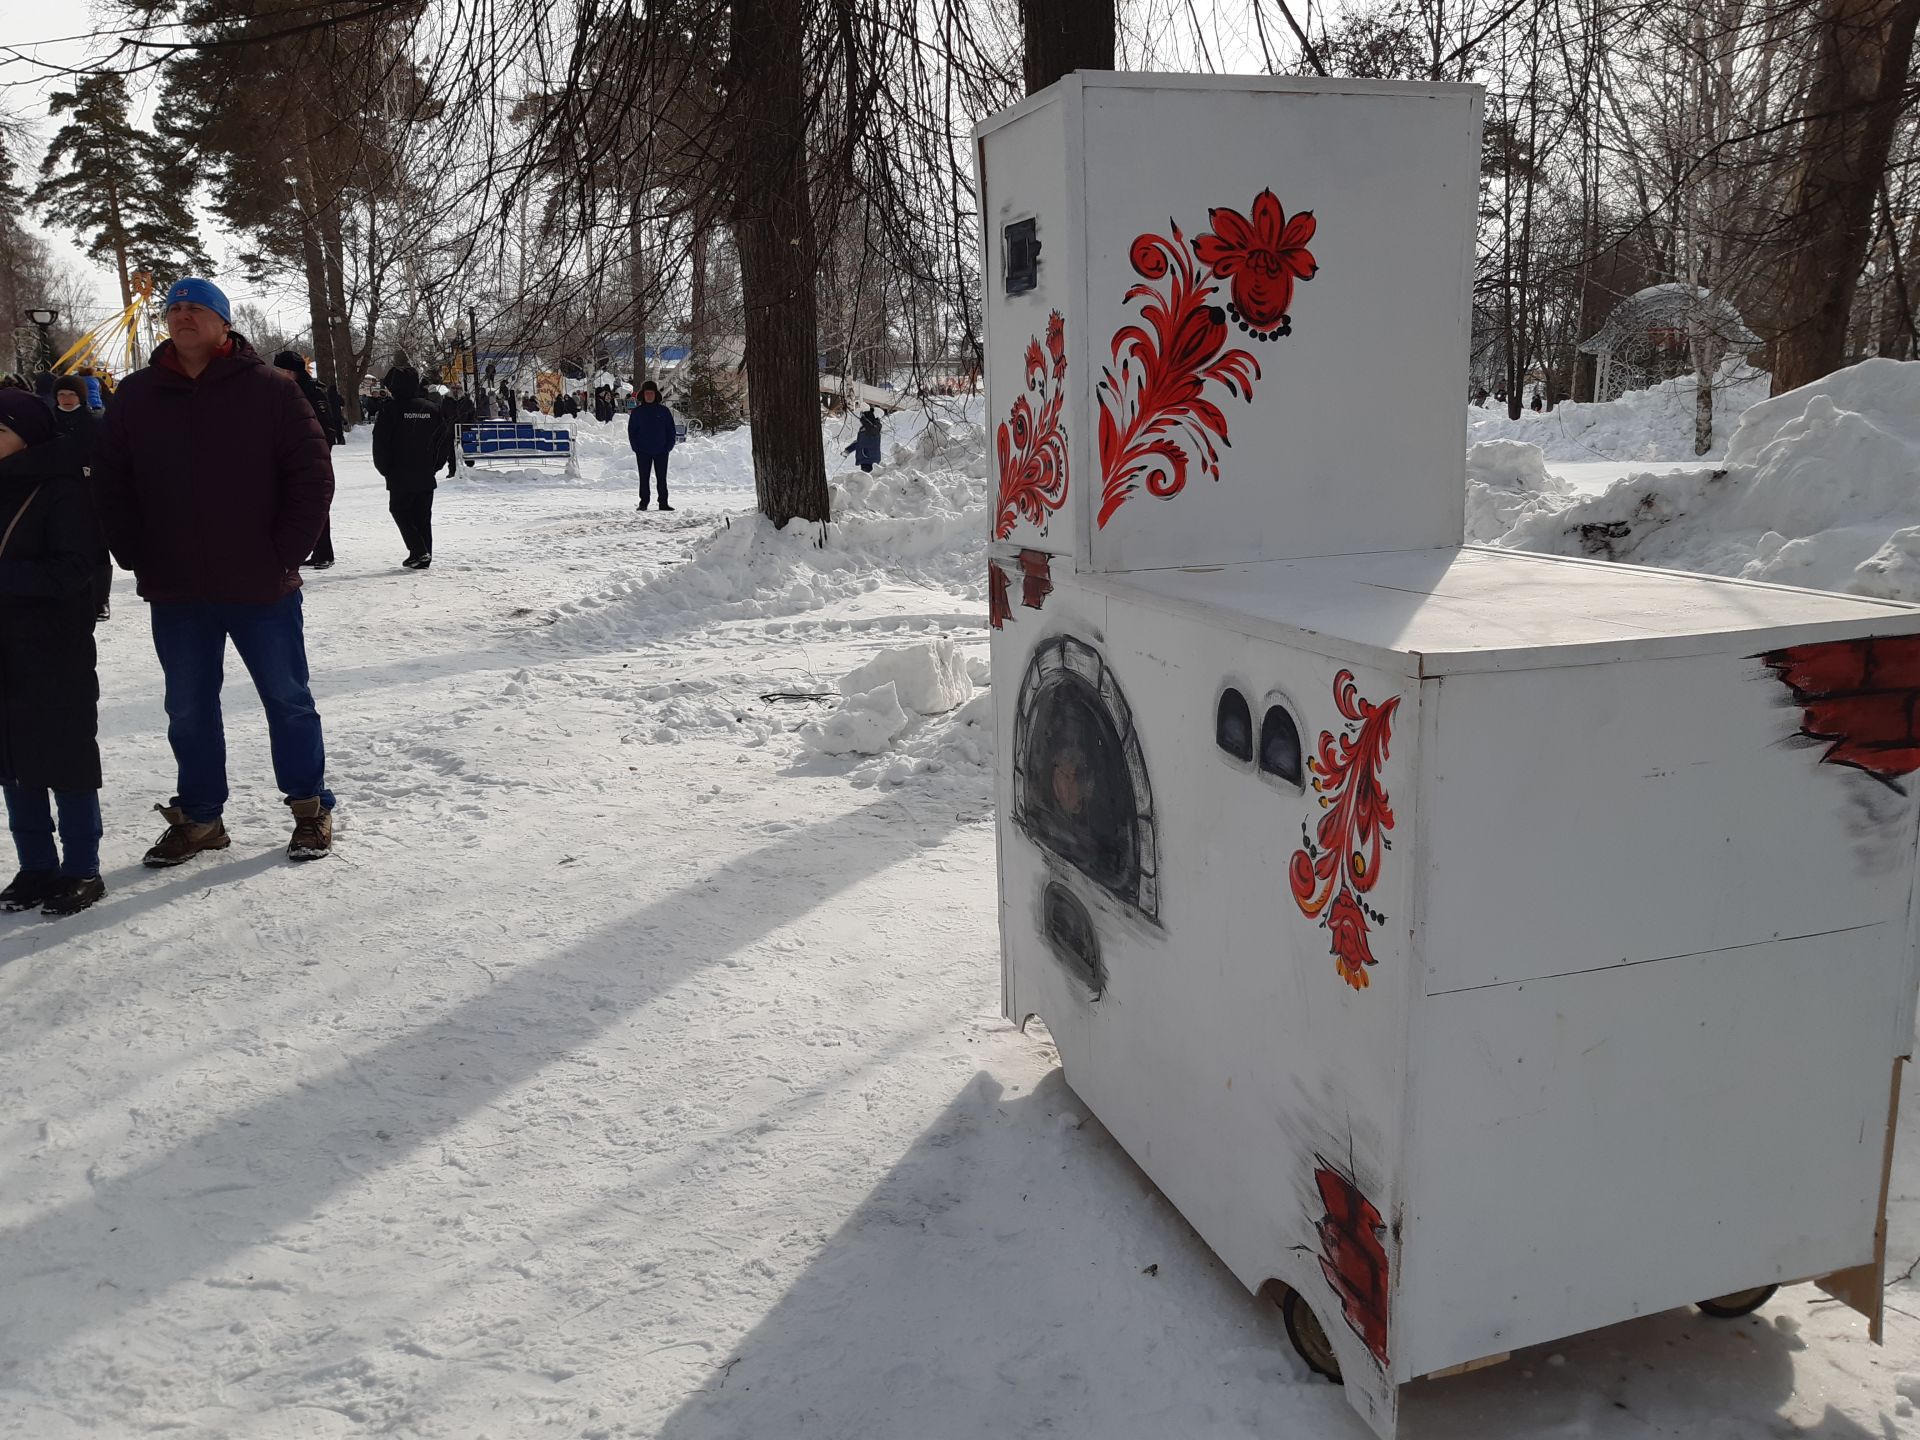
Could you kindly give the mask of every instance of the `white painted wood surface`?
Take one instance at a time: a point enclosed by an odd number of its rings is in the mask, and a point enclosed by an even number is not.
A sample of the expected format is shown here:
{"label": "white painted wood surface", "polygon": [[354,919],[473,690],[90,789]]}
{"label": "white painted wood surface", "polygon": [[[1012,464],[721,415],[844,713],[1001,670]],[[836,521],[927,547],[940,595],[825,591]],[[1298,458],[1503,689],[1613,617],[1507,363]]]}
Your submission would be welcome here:
{"label": "white painted wood surface", "polygon": [[[1913,905],[1920,799],[1824,758],[1763,652],[1815,641],[1920,634],[1920,607],[1459,544],[1469,215],[1477,169],[1477,91],[1366,82],[1075,76],[980,127],[990,421],[1026,391],[1025,350],[1057,309],[1067,324],[1069,501],[1043,528],[1020,521],[992,552],[1010,612],[993,634],[1004,1011],[1047,1021],[1074,1089],[1245,1285],[1278,1280],[1307,1298],[1340,1358],[1350,1400],[1380,1436],[1394,1434],[1400,1385],[1419,1375],[1737,1289],[1870,1262],[1893,1061],[1911,1051],[1920,911]],[[1319,274],[1296,287],[1293,333],[1262,344],[1254,404],[1223,397],[1233,438],[1217,482],[1192,473],[1176,497],[1131,496],[1101,529],[1097,378],[1114,329],[1139,320],[1126,249],[1140,232],[1203,228],[1208,206],[1245,207],[1269,184],[1287,209],[1314,208]],[[1221,692],[1293,715],[1306,754],[1344,758],[1356,728],[1334,701],[1342,670],[1368,703],[1398,702],[1378,779],[1395,820],[1365,904],[1372,960],[1362,989],[1343,978],[1328,928],[1296,899],[1288,867],[1343,787],[1287,784],[1215,743]],[[1027,749],[1037,677],[1092,674],[1151,805],[1151,885],[1123,895],[1085,872],[1019,810],[1035,784],[1084,799],[1073,764],[1042,774]],[[1323,1266],[1333,1171],[1378,1210],[1386,1319],[1372,1346]],[[1042,217],[1041,287],[1012,298],[1000,289],[1000,226],[1029,213]],[[1049,886],[1084,912],[1099,945],[1102,981],[1092,989],[1045,924]]]}
{"label": "white painted wood surface", "polygon": [[1920,610],[1886,601],[1711,576],[1470,546],[1327,556],[1209,568],[1137,572],[1103,582],[1158,597],[1218,623],[1237,624],[1273,639],[1429,675],[1602,663],[1616,659],[1764,650],[1830,636],[1863,633],[1910,633],[1920,629]]}

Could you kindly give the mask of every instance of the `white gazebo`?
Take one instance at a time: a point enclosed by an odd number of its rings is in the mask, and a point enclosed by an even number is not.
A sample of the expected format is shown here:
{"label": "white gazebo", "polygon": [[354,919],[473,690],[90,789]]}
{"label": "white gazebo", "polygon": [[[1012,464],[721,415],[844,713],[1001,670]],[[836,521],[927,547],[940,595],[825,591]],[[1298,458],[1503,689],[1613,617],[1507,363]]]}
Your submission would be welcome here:
{"label": "white gazebo", "polygon": [[1698,336],[1708,342],[1708,371],[1715,371],[1729,353],[1745,354],[1762,343],[1728,300],[1702,287],[1684,282],[1670,282],[1644,288],[1620,301],[1599,331],[1579,346],[1579,351],[1598,357],[1594,400],[1608,401],[1631,389],[1643,388],[1695,369],[1690,343]]}

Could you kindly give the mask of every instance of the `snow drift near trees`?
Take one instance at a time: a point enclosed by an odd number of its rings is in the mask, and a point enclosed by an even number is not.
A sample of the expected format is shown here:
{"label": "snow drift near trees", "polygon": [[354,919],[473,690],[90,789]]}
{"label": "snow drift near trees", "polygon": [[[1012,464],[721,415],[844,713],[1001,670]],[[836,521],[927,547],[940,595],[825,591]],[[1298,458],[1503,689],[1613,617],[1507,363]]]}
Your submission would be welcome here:
{"label": "snow drift near trees", "polygon": [[1544,412],[1523,411],[1519,419],[1510,420],[1503,410],[1469,409],[1468,444],[1497,440],[1517,440],[1539,446],[1548,461],[1576,462],[1606,460],[1660,461],[1709,460],[1723,454],[1737,416],[1767,396],[1770,377],[1735,359],[1723,366],[1715,383],[1715,446],[1702,458],[1694,455],[1696,385],[1692,376],[1684,376],[1601,403],[1566,402]]}
{"label": "snow drift near trees", "polygon": [[[1875,358],[1748,408],[1730,439],[1725,465],[1660,475],[1640,474],[1618,481],[1601,494],[1561,503],[1513,492],[1513,524],[1501,535],[1477,535],[1504,547],[1605,558],[1909,601],[1920,600],[1920,364]],[[1470,501],[1470,513],[1487,514],[1488,505]]]}

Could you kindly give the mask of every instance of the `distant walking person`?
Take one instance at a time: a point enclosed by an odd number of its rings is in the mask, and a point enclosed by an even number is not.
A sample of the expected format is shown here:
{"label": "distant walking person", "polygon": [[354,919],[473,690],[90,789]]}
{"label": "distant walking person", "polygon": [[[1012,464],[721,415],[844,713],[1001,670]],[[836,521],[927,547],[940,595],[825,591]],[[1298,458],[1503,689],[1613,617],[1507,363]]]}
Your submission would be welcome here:
{"label": "distant walking person", "polygon": [[205,279],[187,278],[167,290],[164,314],[169,334],[147,365],[124,380],[107,410],[94,475],[109,544],[122,567],[133,571],[150,609],[155,648],[164,676],[168,737],[178,765],[178,794],[160,809],[169,827],[144,858],[149,867],[171,866],[231,843],[221,817],[229,792],[220,694],[228,639],[247,668],[265,710],[276,779],[295,820],[287,855],[294,860],[320,859],[331,852],[334,797],[326,787],[322,725],[309,688],[299,568],[324,528],[334,485],[326,435],[294,380],[266,364],[230,324],[228,297]]}
{"label": "distant walking person", "polygon": [[58,434],[50,411],[28,391],[0,390],[0,778],[20,871],[0,893],[0,909],[69,916],[92,905],[106,893],[99,872],[101,766],[97,742],[97,675],[93,635],[94,575],[101,546],[97,518],[86,485],[78,440]]}
{"label": "distant walking person", "polygon": [[[284,350],[274,355],[273,366],[291,374],[326,434],[331,447],[344,444],[344,426],[341,412],[333,403],[337,392],[330,387],[325,392],[309,373],[305,359],[295,351]],[[331,568],[336,559],[331,539],[329,511],[328,521],[305,565],[319,571]]]}
{"label": "distant walking person", "polygon": [[402,567],[426,571],[432,563],[432,509],[438,470],[444,465],[451,471],[454,461],[451,438],[453,423],[448,409],[423,392],[418,374],[410,367],[396,364],[383,379],[391,398],[375,423],[372,440],[374,466],[385,480],[390,494],[389,509],[408,551]]}
{"label": "distant walking person", "polygon": [[662,511],[672,511],[668,496],[668,457],[676,442],[676,425],[673,413],[661,400],[658,386],[649,380],[641,387],[640,402],[628,416],[629,443],[636,456],[639,470],[639,496],[638,511],[646,511],[649,503],[649,475],[657,482],[658,508]]}
{"label": "distant walking person", "polygon": [[869,407],[860,417],[858,432],[855,439],[843,452],[853,454],[856,463],[863,472],[870,473],[880,459],[881,421],[879,415]]}

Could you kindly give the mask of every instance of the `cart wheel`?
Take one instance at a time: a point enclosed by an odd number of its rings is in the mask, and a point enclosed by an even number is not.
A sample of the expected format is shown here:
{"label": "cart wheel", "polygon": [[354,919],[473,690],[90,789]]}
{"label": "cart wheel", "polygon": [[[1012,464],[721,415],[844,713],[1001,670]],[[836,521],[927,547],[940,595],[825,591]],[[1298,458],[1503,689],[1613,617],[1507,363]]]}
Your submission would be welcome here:
{"label": "cart wheel", "polygon": [[1699,1310],[1708,1316],[1719,1319],[1737,1319],[1753,1313],[1773,1297],[1779,1286],[1770,1284],[1751,1289],[1734,1292],[1707,1300],[1696,1302]]}
{"label": "cart wheel", "polygon": [[1279,1302],[1290,1342],[1310,1370],[1336,1384],[1344,1383],[1337,1356],[1313,1310],[1296,1291],[1283,1286],[1284,1292]]}

